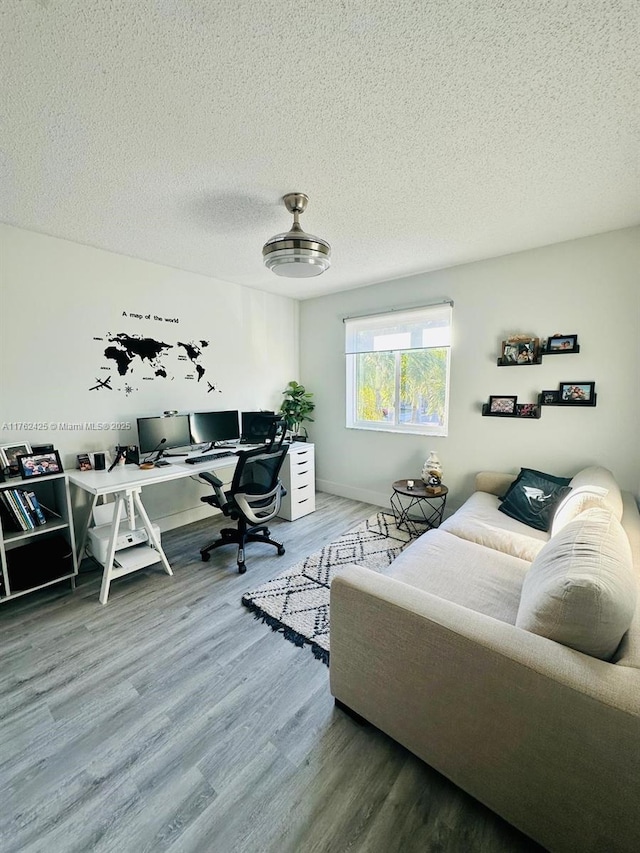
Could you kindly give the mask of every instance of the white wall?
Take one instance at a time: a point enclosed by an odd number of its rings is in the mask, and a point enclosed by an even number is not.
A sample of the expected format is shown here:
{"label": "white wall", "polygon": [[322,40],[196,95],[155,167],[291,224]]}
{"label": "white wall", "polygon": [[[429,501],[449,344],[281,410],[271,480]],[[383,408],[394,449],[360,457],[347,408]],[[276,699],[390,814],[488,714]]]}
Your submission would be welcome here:
{"label": "white wall", "polygon": [[[136,418],[176,408],[179,412],[280,407],[282,390],[290,379],[298,378],[298,301],[142,261],[0,224],[1,301],[0,312],[0,445],[14,442],[55,443],[66,468],[75,467],[77,453],[113,448],[117,444],[137,444]],[[189,479],[146,489],[143,497],[150,514],[166,529],[211,512],[198,498],[209,489]],[[116,363],[104,357],[108,336],[123,332],[174,344],[164,362],[169,371],[166,378],[155,376],[153,367],[136,359],[125,376],[119,376]],[[198,382],[189,360],[178,360],[177,341],[186,342],[208,340],[200,360],[207,373]],[[130,422],[132,430],[74,430],[58,424]],[[10,428],[13,422],[47,422],[48,429]],[[88,390],[109,376],[112,389]],[[219,389],[208,394],[208,380]],[[142,319],[128,316],[141,313]]]}
{"label": "white wall", "polygon": [[[316,447],[318,487],[333,493],[387,505],[393,480],[418,476],[429,449],[437,450],[442,462],[452,508],[461,503],[473,489],[473,475],[479,470],[518,471],[521,465],[565,476],[592,462],[610,467],[623,487],[637,493],[640,476],[640,277],[640,228],[632,228],[389,282],[302,302],[301,309],[301,380],[316,397],[315,421],[308,432]],[[344,316],[425,303],[445,297],[454,300],[449,436],[435,438],[345,429],[345,401]],[[492,394],[518,395],[519,402],[535,402],[539,390],[557,388],[560,381],[596,381],[597,408],[544,407],[540,421],[481,417],[481,405]],[[508,335],[521,332],[543,337],[555,333],[578,334],[581,352],[547,357],[540,366],[496,367],[501,341]]]}

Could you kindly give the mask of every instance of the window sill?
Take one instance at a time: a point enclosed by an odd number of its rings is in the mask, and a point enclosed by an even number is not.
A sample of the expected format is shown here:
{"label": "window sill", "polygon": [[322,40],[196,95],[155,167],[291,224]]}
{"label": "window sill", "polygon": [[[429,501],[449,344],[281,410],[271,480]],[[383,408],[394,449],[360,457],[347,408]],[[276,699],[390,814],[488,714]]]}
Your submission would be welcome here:
{"label": "window sill", "polygon": [[415,435],[433,437],[447,437],[448,433],[447,429],[443,427],[429,429],[412,427],[406,428],[395,426],[380,426],[356,424],[347,424],[346,429],[360,430],[407,435]]}

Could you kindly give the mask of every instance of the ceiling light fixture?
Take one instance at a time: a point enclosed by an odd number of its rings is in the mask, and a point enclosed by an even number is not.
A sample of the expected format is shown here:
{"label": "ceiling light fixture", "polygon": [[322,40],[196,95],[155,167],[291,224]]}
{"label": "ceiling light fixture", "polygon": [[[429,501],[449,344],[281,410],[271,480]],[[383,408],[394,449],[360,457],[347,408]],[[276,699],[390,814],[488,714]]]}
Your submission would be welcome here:
{"label": "ceiling light fixture", "polygon": [[302,193],[290,193],[283,197],[286,208],[294,217],[294,222],[289,232],[279,234],[269,239],[265,244],[262,251],[265,265],[277,275],[288,277],[311,277],[319,275],[329,268],[331,249],[329,243],[321,238],[308,234],[301,229],[298,216],[305,211],[308,201],[308,196]]}

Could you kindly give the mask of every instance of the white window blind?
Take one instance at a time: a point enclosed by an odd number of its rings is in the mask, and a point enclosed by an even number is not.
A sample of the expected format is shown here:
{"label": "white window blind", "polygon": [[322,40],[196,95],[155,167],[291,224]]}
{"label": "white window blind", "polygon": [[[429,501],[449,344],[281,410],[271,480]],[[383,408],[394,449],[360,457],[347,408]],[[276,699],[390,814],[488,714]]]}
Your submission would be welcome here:
{"label": "white window blind", "polygon": [[451,324],[451,304],[447,303],[427,307],[394,312],[387,314],[345,319],[346,335],[346,354],[358,353],[416,349],[434,347],[450,346]]}

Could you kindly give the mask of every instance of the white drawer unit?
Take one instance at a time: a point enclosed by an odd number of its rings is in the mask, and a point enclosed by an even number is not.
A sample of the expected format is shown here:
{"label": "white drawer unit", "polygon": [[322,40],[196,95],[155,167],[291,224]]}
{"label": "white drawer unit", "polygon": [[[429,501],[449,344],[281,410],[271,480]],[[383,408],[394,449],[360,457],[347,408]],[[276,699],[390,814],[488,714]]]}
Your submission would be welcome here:
{"label": "white drawer unit", "polygon": [[281,470],[280,478],[287,491],[287,495],[282,500],[279,517],[292,521],[315,511],[315,460],[314,445],[306,442],[293,442],[290,446]]}

